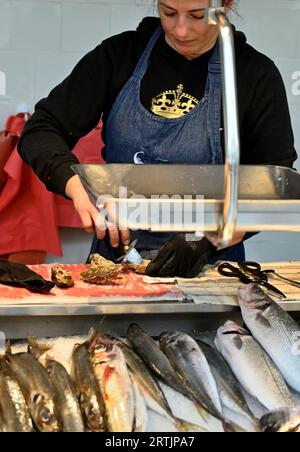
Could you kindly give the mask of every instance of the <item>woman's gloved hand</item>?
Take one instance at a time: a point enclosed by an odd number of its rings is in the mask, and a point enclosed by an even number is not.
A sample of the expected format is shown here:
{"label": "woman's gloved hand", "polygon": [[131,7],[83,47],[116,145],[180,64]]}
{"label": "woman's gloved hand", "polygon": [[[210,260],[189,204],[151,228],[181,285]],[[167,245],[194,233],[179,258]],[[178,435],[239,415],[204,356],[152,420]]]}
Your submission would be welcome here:
{"label": "woman's gloved hand", "polygon": [[205,238],[196,242],[187,242],[184,234],[179,234],[163,245],[158,254],[147,267],[146,272],[147,276],[166,277],[176,277],[192,278],[197,276],[208,262],[209,257],[218,249]]}

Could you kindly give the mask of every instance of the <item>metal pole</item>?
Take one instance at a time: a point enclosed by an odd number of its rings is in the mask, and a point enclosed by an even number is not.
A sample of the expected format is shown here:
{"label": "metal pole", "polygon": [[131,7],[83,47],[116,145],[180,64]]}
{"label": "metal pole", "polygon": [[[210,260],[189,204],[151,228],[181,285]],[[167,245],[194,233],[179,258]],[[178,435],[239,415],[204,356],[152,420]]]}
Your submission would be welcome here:
{"label": "metal pole", "polygon": [[236,228],[238,207],[239,170],[240,158],[240,147],[239,126],[235,61],[234,43],[232,27],[227,17],[221,0],[210,0],[210,6],[207,10],[207,24],[218,25],[221,54],[222,82],[224,123],[225,141],[225,185],[223,209],[219,223],[219,246],[227,246],[232,240]]}

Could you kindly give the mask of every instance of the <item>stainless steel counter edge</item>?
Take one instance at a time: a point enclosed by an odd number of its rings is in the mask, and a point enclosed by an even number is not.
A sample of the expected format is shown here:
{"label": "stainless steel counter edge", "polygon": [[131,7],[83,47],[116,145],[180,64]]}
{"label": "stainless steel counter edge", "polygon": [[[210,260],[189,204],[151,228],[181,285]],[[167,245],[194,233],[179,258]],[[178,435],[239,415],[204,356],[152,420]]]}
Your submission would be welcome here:
{"label": "stainless steel counter edge", "polygon": [[[0,306],[0,317],[20,317],[24,316],[39,317],[72,316],[116,315],[132,315],[137,314],[141,315],[154,314],[186,314],[197,313],[202,314],[235,312],[240,309],[236,306],[204,304],[161,302],[160,303],[142,304],[134,303],[126,304],[122,303],[116,304],[95,304],[71,306],[67,305],[43,306],[39,305],[35,306],[31,305],[5,306]],[[281,302],[280,305],[284,310],[291,312],[300,312],[300,303]]]}

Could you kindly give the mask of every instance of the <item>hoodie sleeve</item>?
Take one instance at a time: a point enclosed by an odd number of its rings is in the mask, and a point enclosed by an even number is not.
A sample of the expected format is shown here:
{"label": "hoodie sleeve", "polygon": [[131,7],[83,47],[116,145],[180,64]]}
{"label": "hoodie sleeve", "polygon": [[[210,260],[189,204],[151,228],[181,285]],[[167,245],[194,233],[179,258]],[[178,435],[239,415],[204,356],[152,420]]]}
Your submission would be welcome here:
{"label": "hoodie sleeve", "polygon": [[91,131],[99,123],[107,97],[107,88],[112,76],[111,64],[104,45],[102,44],[86,55],[77,65],[70,75],[50,93],[48,97],[42,100],[36,105],[35,112],[25,127],[18,146],[19,153],[25,162],[31,166],[37,175],[46,186],[48,190],[64,196],[66,183],[74,174],[70,166],[79,162],[71,152],[79,139]]}
{"label": "hoodie sleeve", "polygon": [[294,139],[286,94],[284,84],[281,76],[275,65],[270,61],[261,77],[257,82],[251,105],[245,119],[243,134],[243,150],[242,163],[247,164],[262,164],[292,167],[297,157],[294,145]]}

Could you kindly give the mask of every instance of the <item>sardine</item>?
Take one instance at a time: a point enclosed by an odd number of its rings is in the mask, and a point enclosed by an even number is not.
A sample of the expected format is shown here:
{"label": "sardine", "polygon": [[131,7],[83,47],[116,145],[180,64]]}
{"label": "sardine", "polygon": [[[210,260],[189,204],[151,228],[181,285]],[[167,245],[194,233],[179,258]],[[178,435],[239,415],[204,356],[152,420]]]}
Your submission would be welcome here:
{"label": "sardine", "polygon": [[174,416],[167,400],[162,390],[144,362],[135,351],[122,341],[115,339],[121,347],[125,357],[127,364],[131,371],[135,376],[139,384],[146,392],[162,409],[166,416],[170,418],[178,430],[183,432],[184,431],[194,430],[199,431],[204,431],[201,427],[190,423]]}
{"label": "sardine", "polygon": [[55,404],[55,392],[46,370],[36,359],[35,357],[28,353],[18,353],[20,354],[8,355],[7,358],[9,363],[17,378],[23,393],[33,421],[36,429],[41,432],[58,432],[60,429],[58,414]]}
{"label": "sardine", "polygon": [[184,333],[178,332],[165,333],[160,336],[160,346],[162,350],[166,355],[184,384],[198,401],[206,408],[208,412],[218,419],[224,421],[221,403],[216,382],[207,361],[206,357],[193,338]]}
{"label": "sardine", "polygon": [[58,362],[51,360],[47,362],[46,369],[56,392],[56,403],[60,416],[63,432],[84,432],[85,429],[79,404],[76,394],[76,390],[74,384],[64,367]]}
{"label": "sardine", "polygon": [[134,421],[134,393],[132,383],[124,356],[122,350],[116,342],[110,336],[106,335],[95,334],[91,341],[90,348],[89,348],[91,359],[101,391],[105,405],[108,429],[109,432],[132,432]]}
{"label": "sardine", "polygon": [[0,431],[5,432],[33,432],[33,427],[28,408],[25,399],[15,375],[7,363],[2,359],[0,359],[0,411],[1,415],[0,426]]}
{"label": "sardine", "polygon": [[73,363],[72,374],[76,388],[80,406],[84,421],[91,432],[102,432],[107,430],[107,422],[104,402],[93,367],[91,362],[87,344],[85,343],[75,347],[73,352],[72,359]]}
{"label": "sardine", "polygon": [[239,382],[248,393],[264,406],[267,411],[285,407],[295,407],[295,401],[279,371],[269,357],[251,335],[248,331],[233,322],[229,321],[219,328],[216,339],[216,344],[220,352],[228,363]]}
{"label": "sardine", "polygon": [[295,433],[300,432],[300,408],[290,409],[284,408],[286,409],[282,409],[268,413],[260,419],[260,424],[263,432],[277,432],[282,433],[289,432],[293,432]]}
{"label": "sardine", "polygon": [[267,295],[255,284],[251,284],[243,287],[239,291],[239,300],[243,318],[245,323],[254,337],[260,344],[272,359],[291,388],[300,393],[300,349],[299,345],[300,337],[300,328],[296,321]]}

